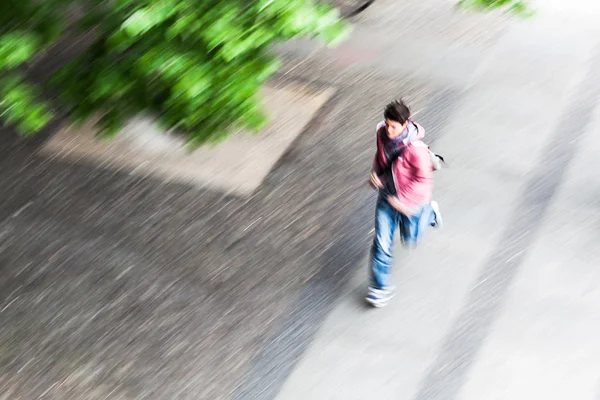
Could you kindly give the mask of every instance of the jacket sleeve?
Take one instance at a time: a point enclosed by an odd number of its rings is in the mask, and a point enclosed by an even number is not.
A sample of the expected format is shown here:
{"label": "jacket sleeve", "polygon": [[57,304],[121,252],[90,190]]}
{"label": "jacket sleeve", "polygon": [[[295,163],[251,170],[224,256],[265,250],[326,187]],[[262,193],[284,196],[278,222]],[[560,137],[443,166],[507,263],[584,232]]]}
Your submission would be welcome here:
{"label": "jacket sleeve", "polygon": [[373,165],[372,167],[372,171],[376,173],[377,175],[381,175],[383,172],[382,168],[380,167],[379,158],[379,152],[377,151],[374,157]]}
{"label": "jacket sleeve", "polygon": [[373,163],[372,170],[378,175],[382,175],[384,171],[381,165],[380,159],[380,155],[382,151],[381,147],[382,145],[380,138],[380,133],[381,127],[386,125],[380,123],[377,127],[376,132],[376,150]]}

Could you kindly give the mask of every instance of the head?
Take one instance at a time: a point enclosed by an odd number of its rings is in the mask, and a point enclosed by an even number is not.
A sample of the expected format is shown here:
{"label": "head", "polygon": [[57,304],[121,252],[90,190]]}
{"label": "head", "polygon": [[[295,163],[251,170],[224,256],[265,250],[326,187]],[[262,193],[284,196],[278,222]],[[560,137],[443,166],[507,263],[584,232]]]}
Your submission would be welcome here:
{"label": "head", "polygon": [[384,111],[384,115],[388,137],[393,138],[399,137],[404,132],[408,125],[410,117],[410,108],[401,100],[395,100],[387,105]]}

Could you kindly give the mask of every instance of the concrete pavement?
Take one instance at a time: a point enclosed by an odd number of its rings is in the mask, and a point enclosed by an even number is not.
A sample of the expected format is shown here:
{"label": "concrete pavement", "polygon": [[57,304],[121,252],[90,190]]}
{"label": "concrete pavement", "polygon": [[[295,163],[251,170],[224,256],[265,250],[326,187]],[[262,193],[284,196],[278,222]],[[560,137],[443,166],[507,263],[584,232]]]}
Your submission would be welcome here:
{"label": "concrete pavement", "polygon": [[[450,2],[438,0],[379,0],[358,18],[354,36],[340,48],[315,50],[314,42],[298,41],[279,48],[286,62],[275,84],[303,81],[319,87],[336,87],[336,95],[308,126],[249,200],[218,193],[134,177],[122,172],[57,161],[32,154],[32,144],[2,142],[0,212],[0,399],[354,399],[596,399],[598,391],[598,276],[595,268],[599,174],[595,173],[598,79],[599,7],[590,1],[544,1],[535,20],[519,22],[496,14],[455,13]],[[445,214],[446,229],[430,233],[417,252],[398,251],[396,280],[400,294],[385,310],[364,308],[367,257],[375,198],[364,185],[374,150],[373,131],[386,101],[404,95],[426,128],[433,148],[448,158],[451,168],[439,173],[436,194]]]}
{"label": "concrete pavement", "polygon": [[[600,142],[594,133],[598,128],[600,112],[596,107],[600,91],[600,52],[597,26],[598,10],[590,1],[573,4],[540,4],[536,20],[510,25],[464,85],[464,96],[433,147],[448,158],[452,168],[438,174],[437,196],[445,211],[446,230],[432,233],[414,254],[397,248],[396,279],[399,294],[385,310],[367,310],[359,301],[365,290],[366,271],[359,271],[277,397],[281,400],[309,399],[566,399],[597,399],[600,394],[600,315],[597,310],[600,279],[597,270],[598,241],[597,192],[600,182],[593,158]],[[588,6],[589,16],[581,13]]]}

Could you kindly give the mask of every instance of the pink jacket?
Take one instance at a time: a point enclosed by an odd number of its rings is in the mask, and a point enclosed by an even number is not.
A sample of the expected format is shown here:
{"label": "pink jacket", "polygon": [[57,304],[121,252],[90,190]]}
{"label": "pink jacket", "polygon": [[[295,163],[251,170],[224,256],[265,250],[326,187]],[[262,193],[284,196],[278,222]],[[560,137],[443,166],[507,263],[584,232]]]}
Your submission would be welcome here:
{"label": "pink jacket", "polygon": [[[425,204],[431,201],[433,186],[433,166],[428,146],[422,141],[425,131],[423,127],[411,121],[409,122],[413,124],[413,132],[403,142],[402,146],[406,146],[402,154],[392,165],[392,174],[398,197],[402,203],[410,207],[417,207]],[[382,135],[387,135],[385,124],[384,121],[377,126],[377,152],[374,160],[373,169],[377,174],[381,176],[386,168],[388,163],[382,139]]]}

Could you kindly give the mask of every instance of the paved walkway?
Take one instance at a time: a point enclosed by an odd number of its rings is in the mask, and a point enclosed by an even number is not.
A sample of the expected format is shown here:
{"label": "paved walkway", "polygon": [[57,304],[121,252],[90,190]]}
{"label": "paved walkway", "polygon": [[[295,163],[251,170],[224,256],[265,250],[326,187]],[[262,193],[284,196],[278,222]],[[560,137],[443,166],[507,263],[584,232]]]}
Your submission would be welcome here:
{"label": "paved walkway", "polygon": [[[536,20],[510,24],[472,74],[453,81],[456,87],[464,87],[464,95],[434,142],[434,148],[449,158],[452,168],[438,174],[437,196],[444,208],[447,228],[442,232],[433,232],[421,248],[411,254],[398,248],[396,281],[399,294],[387,309],[367,311],[359,300],[365,289],[366,271],[359,271],[276,398],[280,400],[305,399],[440,399],[591,399],[600,399],[600,273],[597,267],[599,228],[597,195],[600,182],[594,159],[599,149],[600,109],[595,107],[600,95],[600,39],[597,21],[600,10],[593,2],[554,4],[541,4]],[[424,46],[419,51],[435,53],[435,47]],[[389,59],[412,55],[390,55]]]}
{"label": "paved walkway", "polygon": [[[293,42],[278,49],[287,62],[275,82],[308,81],[316,87],[337,87],[337,93],[293,145],[252,198],[245,199],[139,178],[117,171],[52,160],[31,153],[37,144],[3,141],[0,160],[0,319],[0,399],[280,399],[479,399],[599,399],[600,374],[597,253],[599,176],[594,168],[600,141],[594,133],[598,125],[600,6],[589,0],[544,1],[534,21],[512,21],[502,16],[454,13],[451,3],[440,0],[378,0],[358,20],[354,36],[340,48],[316,50],[312,41]],[[365,183],[374,148],[373,131],[384,103],[401,94],[410,101],[434,148],[449,159],[451,168],[438,174],[436,194],[445,214],[446,229],[432,233],[416,252],[398,251],[396,282],[400,293],[387,309],[371,310],[362,305],[374,199]]]}

